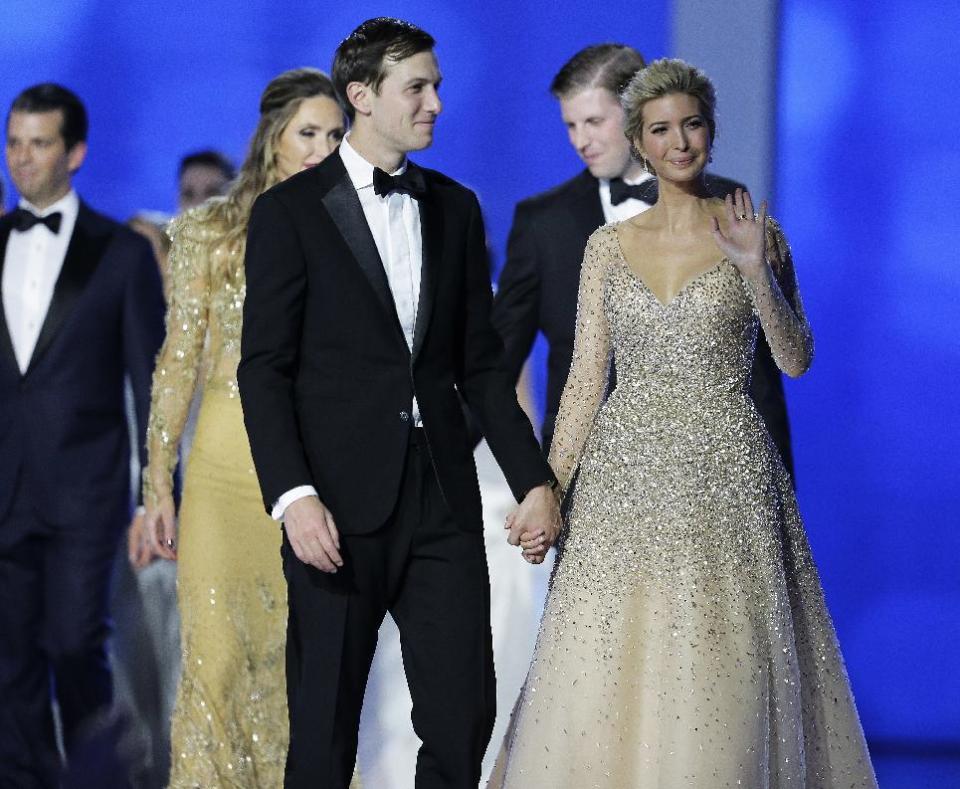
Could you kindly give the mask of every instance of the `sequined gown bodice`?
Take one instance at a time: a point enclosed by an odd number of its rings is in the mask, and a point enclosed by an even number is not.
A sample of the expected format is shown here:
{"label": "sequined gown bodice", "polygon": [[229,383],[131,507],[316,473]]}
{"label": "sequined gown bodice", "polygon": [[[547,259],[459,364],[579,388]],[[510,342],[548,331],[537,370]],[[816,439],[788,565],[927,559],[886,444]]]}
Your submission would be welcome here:
{"label": "sequined gown bodice", "polygon": [[[761,322],[778,365],[797,374],[808,366],[813,344],[799,298],[788,245],[772,221],[767,242],[783,298],[753,292],[732,264],[724,260],[689,280],[671,302],[663,305],[626,262],[613,224],[592,235],[584,257],[573,364],[561,403],[550,459],[562,487],[576,478],[533,661],[490,787],[574,788],[876,787],[847,677],[786,470],[747,392],[753,355]],[[617,370],[617,388],[604,399],[610,360]]]}
{"label": "sequined gown bodice", "polygon": [[161,353],[155,375],[150,418],[150,470],[145,493],[151,497],[171,493],[172,475],[178,458],[178,444],[184,429],[192,397],[199,382],[206,392],[216,391],[234,398],[238,397],[236,374],[240,356],[240,342],[245,285],[241,249],[210,248],[220,233],[189,213],[171,223],[168,232],[174,245],[169,258],[170,293],[167,320],[167,341]]}

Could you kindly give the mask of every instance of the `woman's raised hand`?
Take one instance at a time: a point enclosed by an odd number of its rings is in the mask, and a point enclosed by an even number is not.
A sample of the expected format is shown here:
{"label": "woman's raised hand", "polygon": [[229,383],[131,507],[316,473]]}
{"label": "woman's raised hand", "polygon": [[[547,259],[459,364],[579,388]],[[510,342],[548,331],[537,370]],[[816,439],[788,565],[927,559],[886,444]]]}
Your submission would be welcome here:
{"label": "woman's raised hand", "polygon": [[761,274],[766,264],[766,229],[767,207],[766,201],[761,202],[759,214],[755,214],[750,194],[738,188],[733,196],[727,195],[724,201],[724,207],[727,223],[727,233],[723,232],[718,218],[713,218],[713,236],[716,244],[725,257],[747,278],[753,278]]}

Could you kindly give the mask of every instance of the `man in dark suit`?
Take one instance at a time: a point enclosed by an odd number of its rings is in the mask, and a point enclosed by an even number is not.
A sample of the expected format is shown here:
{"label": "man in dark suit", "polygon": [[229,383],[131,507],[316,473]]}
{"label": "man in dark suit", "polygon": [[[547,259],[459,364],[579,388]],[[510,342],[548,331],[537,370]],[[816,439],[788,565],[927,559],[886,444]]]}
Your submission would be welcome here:
{"label": "man in dark suit", "polygon": [[[642,56],[635,49],[617,43],[585,47],[563,66],[554,79],[550,90],[558,100],[570,142],[588,169],[551,190],[518,203],[508,243],[507,259],[500,276],[491,319],[505,343],[507,368],[516,380],[540,330],[549,343],[547,397],[542,435],[545,449],[549,448],[561,396],[570,366],[573,347],[580,269],[587,238],[602,224],[626,219],[650,207],[657,199],[657,181],[631,154],[631,146],[624,134],[624,119],[618,96],[632,76],[645,65]],[[751,394],[789,470],[792,466],[789,430],[781,377],[761,333],[753,369]],[[707,185],[716,196],[723,197],[742,185],[729,179],[707,175]]]}
{"label": "man in dark suit", "polygon": [[543,533],[538,558],[556,536],[560,522],[552,476],[501,363],[502,345],[489,320],[491,295],[480,207],[474,194],[443,174],[415,166],[405,155],[429,147],[441,105],[433,37],[406,22],[384,18],[366,21],[339,45],[333,67],[333,81],[353,127],[348,137],[327,161],[271,189],[258,200],[251,214],[246,257],[247,283],[239,383],[248,434],[267,509],[284,522],[283,563],[289,591],[287,674],[290,720],[286,786],[346,789],[354,769],[361,703],[380,624],[388,610],[398,625],[420,747],[416,781],[417,787],[476,787],[495,715],[488,584],[476,470],[458,391],[473,409],[520,505],[509,540],[516,545],[524,532]]}
{"label": "man in dark suit", "polygon": [[109,629],[107,595],[112,563],[130,513],[129,439],[124,404],[124,378],[128,375],[135,396],[141,463],[153,361],[162,341],[164,308],[159,275],[148,244],[134,233],[89,209],[72,188],[71,181],[86,155],[87,114],[80,100],[67,89],[48,83],[28,88],[15,99],[7,119],[7,166],[21,197],[18,208],[0,220],[1,309],[0,316],[0,634],[0,787],[55,787],[60,769],[51,704],[52,693],[58,703],[67,759],[81,751],[84,735],[110,706],[112,689],[105,643]]}

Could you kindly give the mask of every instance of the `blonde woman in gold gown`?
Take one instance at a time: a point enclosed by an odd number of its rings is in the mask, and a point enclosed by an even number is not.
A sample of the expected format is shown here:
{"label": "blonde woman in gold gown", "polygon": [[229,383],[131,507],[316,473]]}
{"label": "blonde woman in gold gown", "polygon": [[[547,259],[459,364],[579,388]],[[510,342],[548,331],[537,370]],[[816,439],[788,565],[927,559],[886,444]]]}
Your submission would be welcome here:
{"label": "blonde woman in gold gown", "polygon": [[[273,79],[262,94],[259,121],[245,162],[230,192],[182,215],[169,227],[171,291],[167,319],[167,335],[155,370],[148,435],[149,467],[145,476],[146,529],[156,554],[178,560],[178,602],[182,620],[182,672],[173,720],[171,787],[233,787],[250,789],[282,786],[288,734],[284,663],[286,623],[286,589],[280,561],[281,530],[263,509],[244,426],[236,381],[245,285],[243,264],[246,229],[251,205],[260,193],[296,172],[317,164],[334,150],[344,133],[344,121],[328,76],[315,69],[295,69]],[[192,397],[200,385],[203,394],[179,512],[179,545],[172,492],[178,449]]]}
{"label": "blonde woman in gold gown", "polygon": [[[779,227],[742,192],[724,202],[708,197],[702,179],[715,133],[713,87],[704,74],[679,60],[660,60],[638,73],[623,95],[627,135],[644,163],[658,175],[659,202],[646,213],[596,230],[587,245],[582,271],[573,362],[563,394],[549,460],[564,491],[579,472],[532,663],[490,785],[498,789],[775,789],[876,789],[876,782],[843,662],[788,475],[747,391],[758,326],[762,326],[778,366],[791,377],[805,373],[812,359],[812,335],[803,311],[789,247]],[[617,387],[604,402],[610,358],[616,361]],[[534,557],[539,545],[524,534],[522,545]]]}

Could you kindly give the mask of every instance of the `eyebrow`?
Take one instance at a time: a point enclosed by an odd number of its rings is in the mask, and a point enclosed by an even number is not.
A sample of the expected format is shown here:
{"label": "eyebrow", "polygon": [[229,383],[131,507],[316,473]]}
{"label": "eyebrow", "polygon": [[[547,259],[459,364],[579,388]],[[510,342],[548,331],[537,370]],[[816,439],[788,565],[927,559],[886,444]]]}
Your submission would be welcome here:
{"label": "eyebrow", "polygon": [[[680,123],[686,123],[687,121],[698,120],[703,120],[703,114],[698,112],[693,115],[689,115],[685,118],[680,118]],[[650,121],[648,128],[665,124],[669,125],[670,121]]]}
{"label": "eyebrow", "polygon": [[7,142],[48,142],[55,141],[58,135],[54,135],[46,136],[42,135],[26,136],[22,137],[15,135],[7,135]]}
{"label": "eyebrow", "polygon": [[405,88],[419,84],[432,84],[436,86],[440,85],[442,81],[442,75],[439,75],[435,81],[427,77],[414,77],[410,79],[405,84]]}
{"label": "eyebrow", "polygon": [[[682,118],[680,122],[686,122],[690,120],[697,119],[703,119],[703,113],[695,113],[695,114]],[[649,125],[652,126],[659,124],[667,124],[671,121],[665,120],[658,120],[654,121],[651,121]]]}

